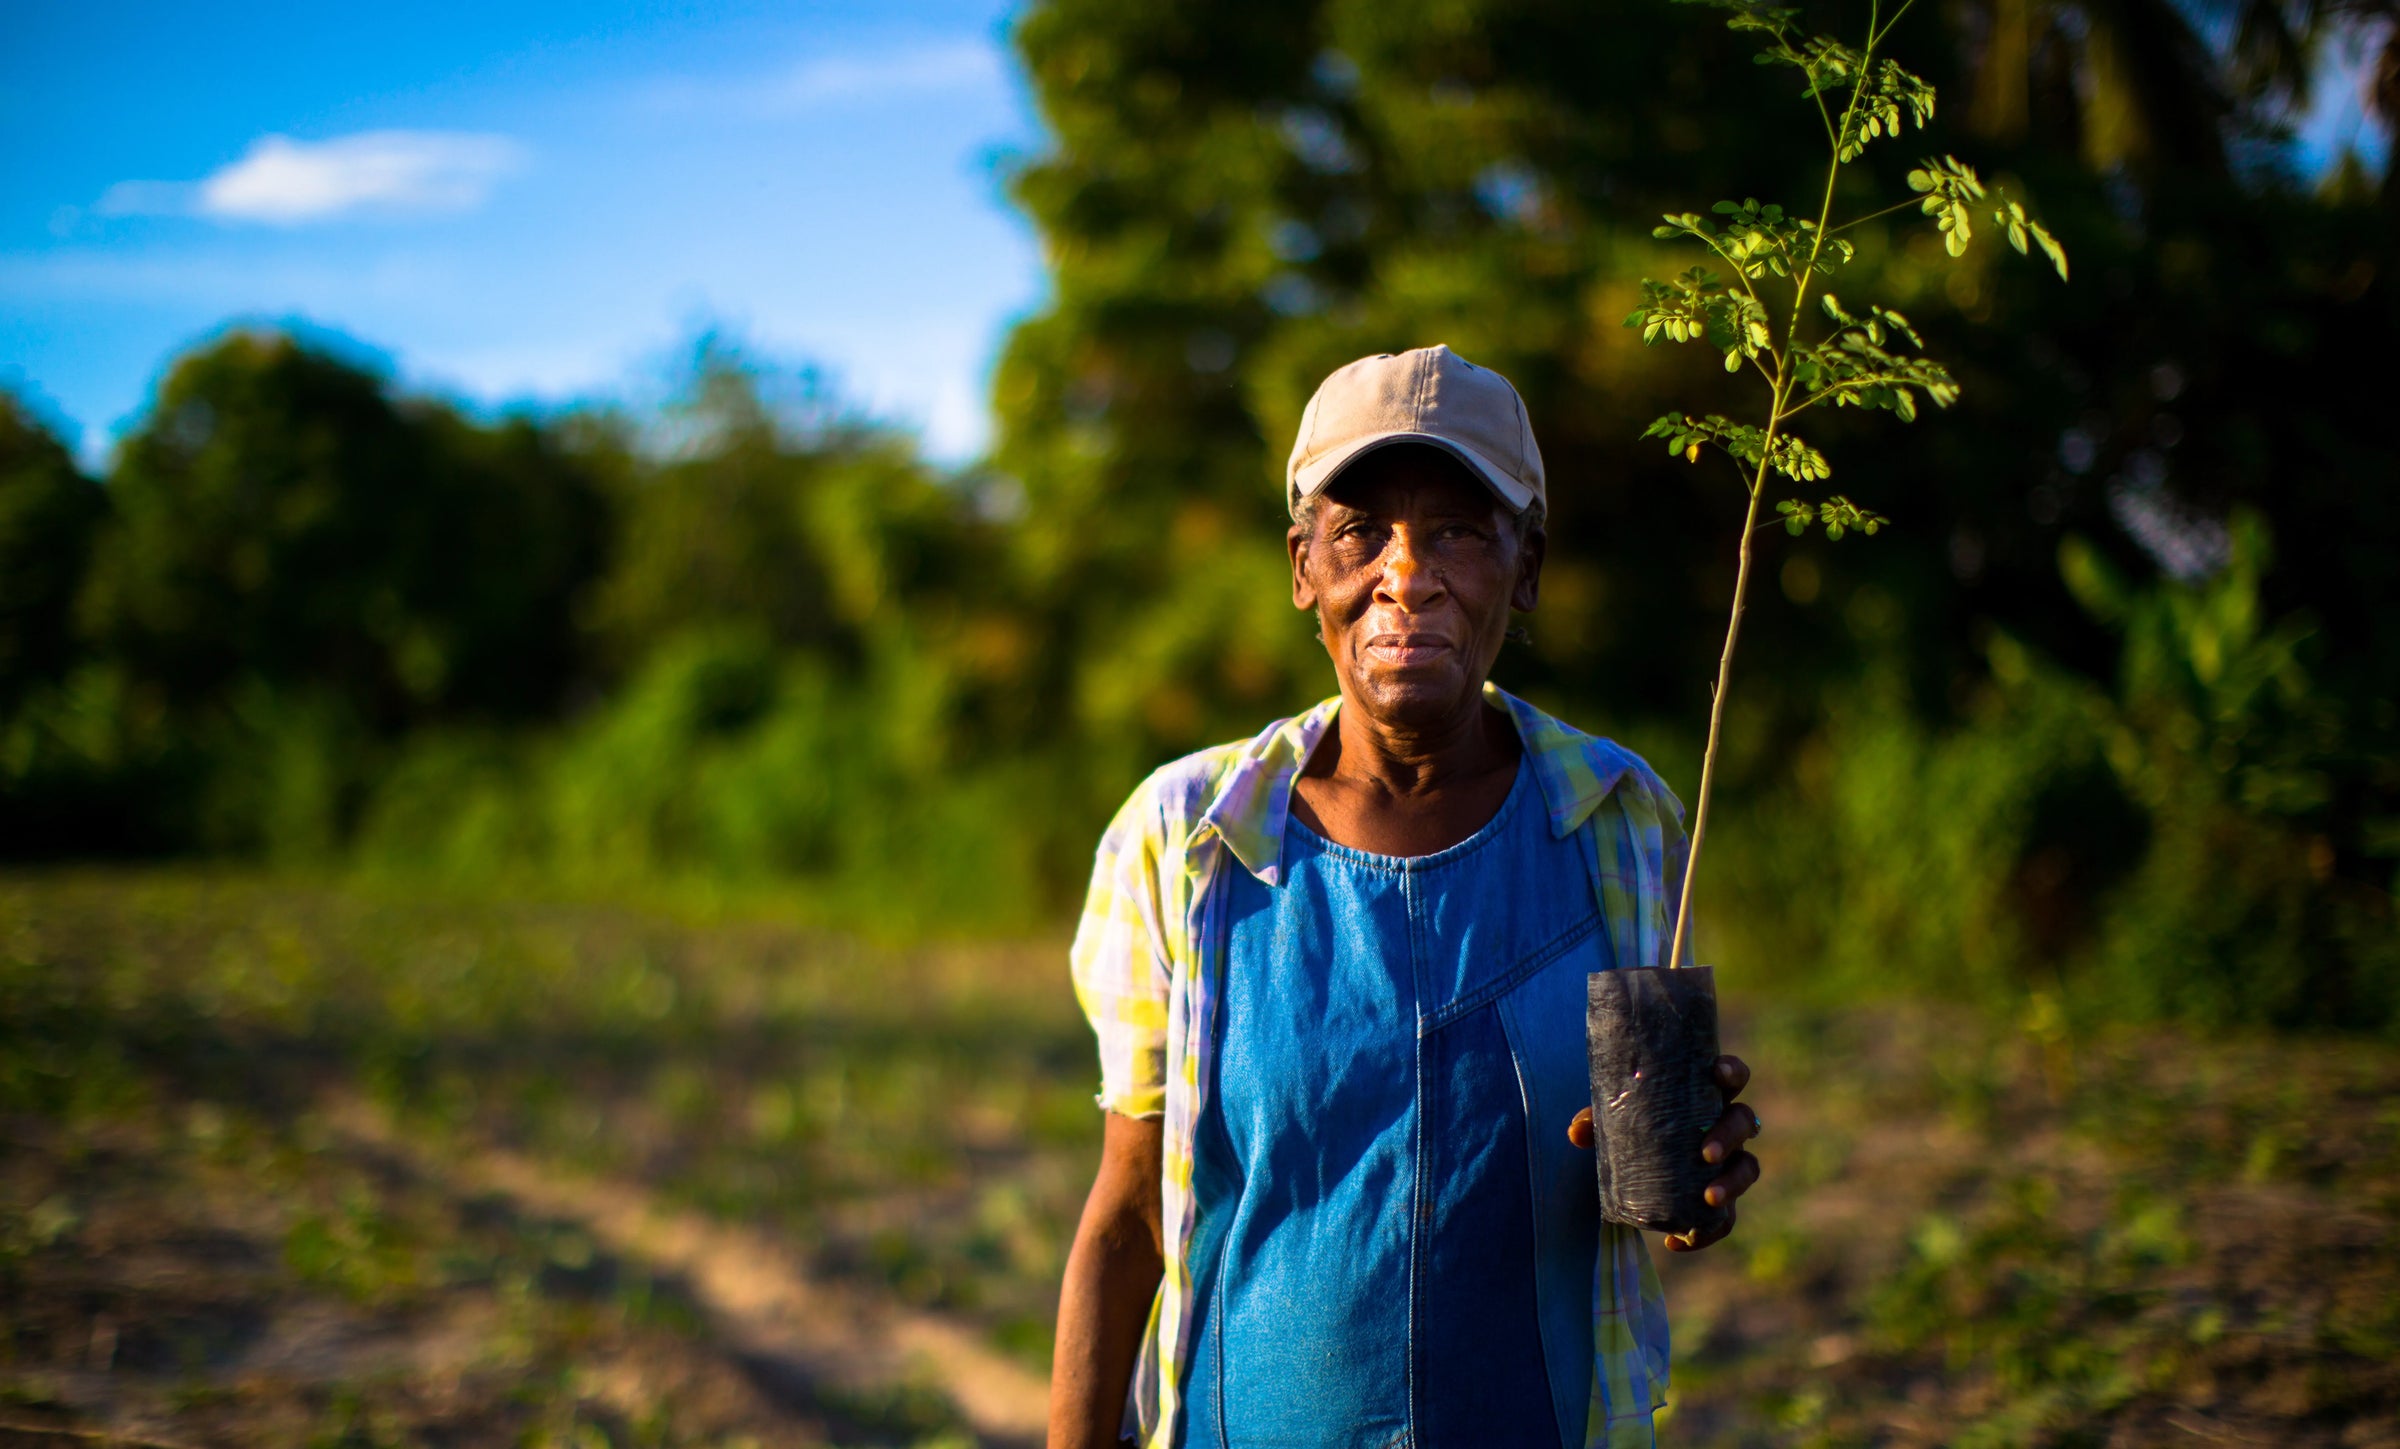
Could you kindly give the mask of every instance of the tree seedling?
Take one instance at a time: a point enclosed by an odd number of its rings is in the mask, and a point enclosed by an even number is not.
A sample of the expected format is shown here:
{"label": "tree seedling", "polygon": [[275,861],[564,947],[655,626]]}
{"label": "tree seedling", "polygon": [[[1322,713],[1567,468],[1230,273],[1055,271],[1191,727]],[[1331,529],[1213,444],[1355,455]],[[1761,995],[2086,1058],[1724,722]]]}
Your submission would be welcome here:
{"label": "tree seedling", "polygon": [[[1830,281],[1856,254],[1842,232],[1913,206],[1934,220],[1951,260],[1965,256],[1983,218],[2021,255],[2037,246],[2065,281],[2069,262],[2057,239],[2015,198],[1951,155],[1928,158],[1907,174],[1910,197],[1838,222],[1834,210],[1842,173],[1875,142],[1897,140],[1910,125],[1921,131],[1934,114],[1935,87],[1877,52],[1915,0],[1903,0],[1887,20],[1872,2],[1861,46],[1801,30],[1799,10],[1753,0],[1678,0],[1727,11],[1729,28],[1763,37],[1757,64],[1799,71],[1802,99],[1812,104],[1822,123],[1828,152],[1819,207],[1813,218],[1752,198],[1716,202],[1710,217],[1692,213],[1665,216],[1654,237],[1701,246],[1727,274],[1698,265],[1667,281],[1642,280],[1642,304],[1625,320],[1646,342],[1702,343],[1722,352],[1726,373],[1754,372],[1766,395],[1754,422],[1674,411],[1655,420],[1644,433],[1695,464],[1705,450],[1720,450],[1736,462],[1748,494],[1732,607],[1714,690],[1687,866],[1668,963],[1682,964],[1714,783],[1726,694],[1750,585],[1756,536],[1779,520],[1759,521],[1771,479],[1779,475],[1806,492],[1832,477],[1827,457],[1792,428],[1795,419],[1821,405],[1885,409],[1913,422],[1921,399],[1946,408],[1960,395],[1958,383],[1941,363],[1922,354],[1922,338],[1904,315],[1880,305],[1847,306],[1830,288]],[[1838,494],[1781,499],[1774,511],[1793,537],[1820,527],[1829,539],[1879,532],[1890,520]]]}

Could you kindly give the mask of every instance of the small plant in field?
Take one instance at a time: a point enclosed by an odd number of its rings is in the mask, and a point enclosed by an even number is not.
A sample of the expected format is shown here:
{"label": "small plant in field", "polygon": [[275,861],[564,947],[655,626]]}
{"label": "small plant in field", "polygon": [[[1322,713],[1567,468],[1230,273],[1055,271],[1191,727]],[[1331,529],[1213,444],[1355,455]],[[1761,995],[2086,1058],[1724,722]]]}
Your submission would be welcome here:
{"label": "small plant in field", "polygon": [[[1642,280],[1642,304],[1626,320],[1648,344],[1698,342],[1722,351],[1727,373],[1755,372],[1766,396],[1744,419],[1674,412],[1656,419],[1644,433],[1696,464],[1705,449],[1723,450],[1740,468],[1748,495],[1731,615],[1716,680],[1687,868],[1668,964],[1681,964],[1710,806],[1726,692],[1746,602],[1762,506],[1776,474],[1805,489],[1831,477],[1829,460],[1793,428],[1794,419],[1821,405],[1882,408],[1913,422],[1921,398],[1943,408],[1956,400],[1960,387],[1945,367],[1922,353],[1922,340],[1906,317],[1881,305],[1847,305],[1829,288],[1830,279],[1855,256],[1845,230],[1913,206],[1935,220],[1950,258],[1963,257],[1983,216],[2021,255],[2038,246],[2064,281],[2069,267],[2062,246],[2022,205],[1951,155],[1927,159],[1907,175],[1910,197],[1837,223],[1834,212],[1841,174],[1874,142],[1897,139],[1908,125],[1922,129],[1934,113],[1935,88],[1877,52],[1914,0],[1903,0],[1887,20],[1871,2],[1862,46],[1801,31],[1799,11],[1756,0],[1685,0],[1730,12],[1729,28],[1763,36],[1759,65],[1796,69],[1822,123],[1829,152],[1815,218],[1753,199],[1716,202],[1712,219],[1695,213],[1667,216],[1652,235],[1702,246],[1727,275],[1700,264],[1665,282]],[[1774,510],[1792,536],[1820,526],[1830,539],[1878,532],[1889,520],[1834,494],[1780,500]]]}

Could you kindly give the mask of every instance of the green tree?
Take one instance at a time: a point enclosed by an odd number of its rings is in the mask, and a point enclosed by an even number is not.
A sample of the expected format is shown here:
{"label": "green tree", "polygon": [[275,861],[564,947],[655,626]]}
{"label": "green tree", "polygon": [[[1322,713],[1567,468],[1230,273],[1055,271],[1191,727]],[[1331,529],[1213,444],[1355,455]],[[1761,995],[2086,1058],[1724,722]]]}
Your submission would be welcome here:
{"label": "green tree", "polygon": [[384,379],[329,351],[280,334],[239,331],[180,360],[169,372],[144,422],[123,445],[109,484],[115,514],[101,540],[83,611],[101,646],[184,706],[220,700],[242,680],[327,691],[379,732],[456,711],[522,718],[551,710],[576,670],[573,599],[597,567],[603,515],[593,480],[545,431],[522,419],[480,429],[436,403],[395,401]]}
{"label": "green tree", "polygon": [[647,429],[618,425],[610,474],[615,524],[611,563],[584,610],[611,676],[636,673],[652,653],[696,636],[750,635],[840,688],[883,696],[898,712],[885,720],[914,742],[902,751],[926,768],[1025,749],[1037,733],[1025,674],[1046,651],[1010,586],[984,480],[946,476],[919,457],[909,436],[850,410],[816,374],[778,374],[713,336],[700,340],[688,386]]}
{"label": "green tree", "polygon": [[[1660,3],[1593,8],[1541,0],[1112,6],[1052,0],[1028,10],[1015,35],[1051,138],[1012,181],[1052,260],[1052,301],[1013,335],[995,379],[999,467],[1025,484],[1017,583],[1056,646],[1036,663],[1063,730],[1088,742],[1094,815],[1143,769],[1179,749],[1244,732],[1324,689],[1314,644],[1283,602],[1278,466],[1307,391],[1329,368],[1366,353],[1444,341],[1516,380],[1537,422],[1553,481],[1552,558],[1530,645],[1502,656],[1500,680],[1650,753],[1687,792],[1734,573],[1721,541],[1741,525],[1740,495],[1691,489],[1685,464],[1636,445],[1644,423],[1705,383],[1715,355],[1659,367],[1618,324],[1637,302],[1653,219],[1702,195],[1756,196],[1809,163],[1814,131],[1789,123],[1794,86],[1698,17]],[[1866,157],[1836,209],[1898,190],[1923,155],[1974,154],[2076,254],[2078,287],[1944,255],[1940,239],[1892,218],[1857,228],[1852,291],[1904,312],[1963,390],[1943,430],[1895,429],[1865,447],[1855,410],[1832,413],[1810,440],[1844,460],[1843,496],[1894,521],[1868,552],[1797,539],[1769,582],[1793,607],[1759,612],[1745,631],[1749,717],[1729,731],[1725,809],[1805,827],[1807,800],[1781,785],[1795,753],[1836,774],[1865,767],[1835,750],[1826,720],[1858,678],[1880,679],[1878,704],[1927,740],[1970,727],[1991,679],[1990,638],[2004,631],[2088,680],[2113,680],[2124,641],[2080,608],[2056,565],[2067,532],[2091,536],[2129,578],[2203,579],[2225,566],[2224,520],[2244,504],[2269,520],[2281,563],[2258,583],[2263,609],[2318,618],[2309,678],[2346,723],[2319,814],[2336,887],[2389,896],[2379,821],[2400,815],[2389,700],[2400,696],[2400,576],[2374,560],[2400,540],[2400,504],[2369,428],[2383,388],[2377,368],[2323,366],[2396,318],[2391,218],[2222,164],[2232,84],[2176,11],[2111,11],[2077,39],[2068,16],[2026,42],[2021,132],[1978,103],[1948,104],[1907,154]],[[1957,98],[2000,65],[1985,9],[1924,11],[1926,75]],[[2093,927],[2123,873],[2075,869],[2078,927],[2012,949],[2012,969],[2043,969],[2114,949]],[[1946,829],[1931,798],[1892,790],[1877,807],[1916,813],[1880,838],[1926,843]],[[1900,869],[1782,831],[1777,846],[1834,873]],[[2091,765],[2066,755],[2016,759],[2013,778],[2045,796]],[[2167,67],[2157,85],[2101,73],[2144,34],[2168,38],[2128,62]],[[1890,964],[1935,979],[1946,969],[1929,947]],[[2045,873],[2006,859],[1990,872],[2003,882]],[[1744,904],[1781,920],[1791,913],[1763,895]]]}
{"label": "green tree", "polygon": [[0,392],[0,715],[19,705],[32,687],[61,678],[76,656],[71,613],[88,564],[93,535],[107,511],[107,498],[97,484],[80,472],[66,446],[19,400]]}
{"label": "green tree", "polygon": [[[845,410],[820,379],[808,373],[786,378],[754,363],[714,335],[697,343],[691,379],[654,424],[617,439],[622,461],[612,471],[617,524],[611,562],[586,611],[608,657],[622,666],[682,630],[734,626],[762,631],[776,645],[855,665],[862,654],[861,628],[898,601],[895,588],[924,580],[886,577],[893,545],[878,525],[923,515],[938,489],[906,438]],[[877,518],[862,529],[836,526],[845,497],[863,498]]]}

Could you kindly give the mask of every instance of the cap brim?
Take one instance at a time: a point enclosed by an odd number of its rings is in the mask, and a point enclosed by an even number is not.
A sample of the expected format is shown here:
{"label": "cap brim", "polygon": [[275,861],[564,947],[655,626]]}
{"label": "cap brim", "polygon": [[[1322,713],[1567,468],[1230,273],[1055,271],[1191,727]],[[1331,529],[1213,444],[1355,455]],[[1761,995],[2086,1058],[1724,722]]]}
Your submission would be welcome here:
{"label": "cap brim", "polygon": [[1346,468],[1368,453],[1399,443],[1421,443],[1441,449],[1463,461],[1512,511],[1521,512],[1534,500],[1534,492],[1478,451],[1447,438],[1412,430],[1394,430],[1356,438],[1340,448],[1311,460],[1293,479],[1292,507],[1324,490]]}

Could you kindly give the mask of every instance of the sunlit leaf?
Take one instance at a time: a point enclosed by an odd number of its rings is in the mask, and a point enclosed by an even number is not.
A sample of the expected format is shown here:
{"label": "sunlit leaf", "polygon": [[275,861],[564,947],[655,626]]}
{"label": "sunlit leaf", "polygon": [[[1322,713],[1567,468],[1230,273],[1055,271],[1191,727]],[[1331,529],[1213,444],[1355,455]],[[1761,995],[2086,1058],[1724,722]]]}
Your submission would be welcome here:
{"label": "sunlit leaf", "polygon": [[2036,242],[2052,263],[2061,281],[2068,280],[2068,259],[2063,248],[2048,231],[2038,223],[2029,220],[2027,224]]}

